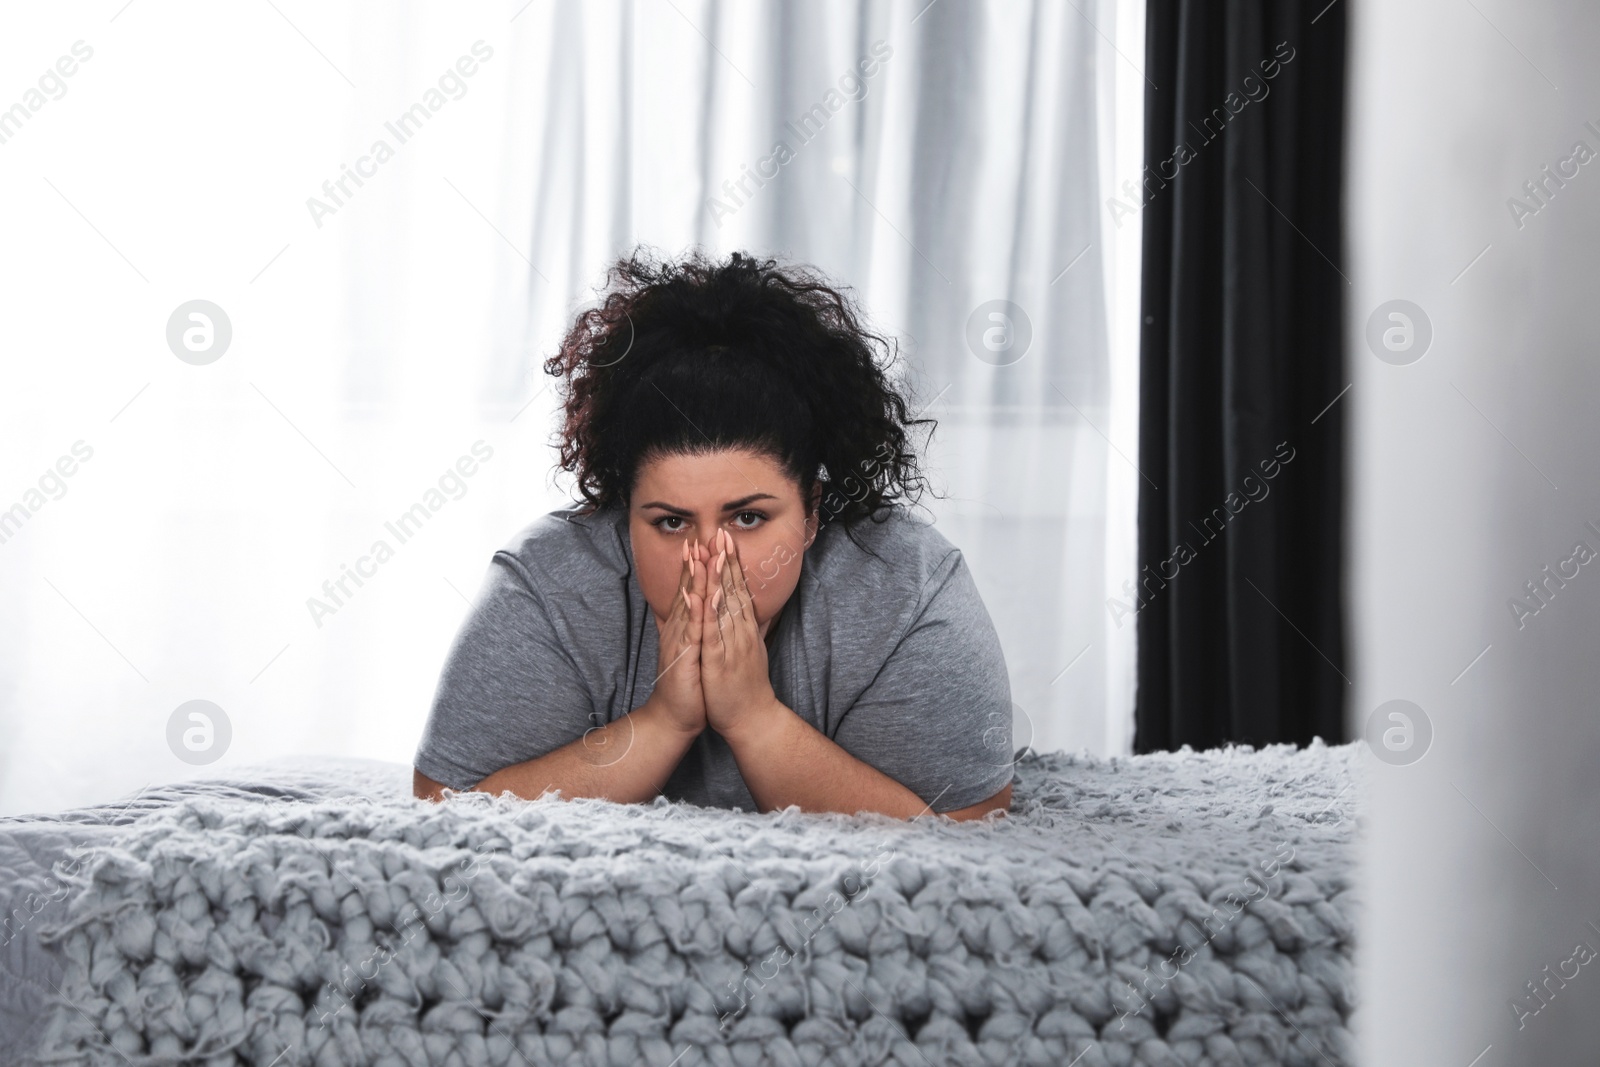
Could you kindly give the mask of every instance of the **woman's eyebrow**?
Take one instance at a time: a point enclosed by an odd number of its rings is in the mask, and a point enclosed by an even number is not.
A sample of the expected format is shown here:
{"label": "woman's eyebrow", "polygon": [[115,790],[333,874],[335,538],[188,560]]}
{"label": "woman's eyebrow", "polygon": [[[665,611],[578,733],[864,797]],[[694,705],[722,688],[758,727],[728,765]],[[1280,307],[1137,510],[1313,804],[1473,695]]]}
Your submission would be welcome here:
{"label": "woman's eyebrow", "polygon": [[[738,510],[757,500],[767,499],[776,500],[776,496],[765,493],[756,493],[722,505],[723,512]],[[641,509],[656,508],[684,517],[692,517],[692,512],[660,501],[653,501],[641,505]]]}

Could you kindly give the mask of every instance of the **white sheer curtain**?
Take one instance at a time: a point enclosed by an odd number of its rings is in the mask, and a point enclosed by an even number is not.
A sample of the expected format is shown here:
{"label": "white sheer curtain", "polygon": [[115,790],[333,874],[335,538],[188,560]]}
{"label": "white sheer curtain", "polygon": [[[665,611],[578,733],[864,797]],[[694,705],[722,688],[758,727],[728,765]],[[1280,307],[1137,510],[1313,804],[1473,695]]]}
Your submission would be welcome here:
{"label": "white sheer curtain", "polygon": [[[230,734],[213,768],[282,754],[320,752],[409,760],[444,652],[495,547],[569,494],[551,474],[554,391],[538,366],[612,259],[639,242],[666,252],[747,250],[812,263],[853,288],[879,328],[900,340],[907,385],[938,424],[927,459],[941,498],[924,501],[948,537],[964,551],[1006,647],[1022,745],[1125,753],[1131,741],[1133,625],[1116,626],[1104,604],[1134,573],[1138,223],[1104,206],[1139,166],[1142,12],[1131,0],[768,4],[516,1],[509,5],[264,5],[257,10],[114,5],[93,18],[54,9],[14,13],[0,48],[7,69],[44,70],[81,38],[94,54],[4,145],[0,182],[21,219],[0,257],[7,307],[0,506],[27,510],[0,546],[0,813],[85,803],[191,773],[171,732],[179,705],[209,700]],[[177,359],[163,334],[175,309],[195,298],[215,302],[232,324],[228,351],[204,366]],[[79,439],[94,450],[56,495],[28,493]]]}

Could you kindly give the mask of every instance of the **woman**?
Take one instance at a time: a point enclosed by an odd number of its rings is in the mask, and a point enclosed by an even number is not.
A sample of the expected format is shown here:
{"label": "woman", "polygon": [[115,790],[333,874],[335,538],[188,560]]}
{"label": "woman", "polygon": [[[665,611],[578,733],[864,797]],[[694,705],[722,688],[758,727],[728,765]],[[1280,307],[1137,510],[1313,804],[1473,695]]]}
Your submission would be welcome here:
{"label": "woman", "polygon": [[849,301],[812,272],[740,255],[716,264],[697,254],[664,265],[637,253],[613,267],[604,303],[580,314],[545,371],[565,380],[561,467],[574,473],[583,502],[537,519],[493,556],[485,583],[448,656],[414,762],[416,795],[436,799],[444,788],[538,797],[546,791],[638,803],[656,797],[744,810],[872,811],[908,819],[930,811],[962,820],[1010,808],[1012,770],[1010,689],[999,640],[959,550],[899,503],[923,483],[905,430],[917,423],[873,356],[884,341],[865,330]]}

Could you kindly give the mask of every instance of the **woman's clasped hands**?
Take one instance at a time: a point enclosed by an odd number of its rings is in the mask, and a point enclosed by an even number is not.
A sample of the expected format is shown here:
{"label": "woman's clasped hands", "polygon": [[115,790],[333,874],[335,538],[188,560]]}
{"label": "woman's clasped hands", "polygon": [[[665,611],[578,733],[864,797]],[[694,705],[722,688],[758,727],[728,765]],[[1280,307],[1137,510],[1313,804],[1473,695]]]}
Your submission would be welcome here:
{"label": "woman's clasped hands", "polygon": [[727,531],[719,528],[710,546],[685,538],[679,586],[667,619],[657,618],[659,641],[658,674],[652,699],[660,698],[673,724],[690,733],[708,726],[729,739],[770,713],[778,703],[770,681],[764,629],[758,622],[736,543]]}

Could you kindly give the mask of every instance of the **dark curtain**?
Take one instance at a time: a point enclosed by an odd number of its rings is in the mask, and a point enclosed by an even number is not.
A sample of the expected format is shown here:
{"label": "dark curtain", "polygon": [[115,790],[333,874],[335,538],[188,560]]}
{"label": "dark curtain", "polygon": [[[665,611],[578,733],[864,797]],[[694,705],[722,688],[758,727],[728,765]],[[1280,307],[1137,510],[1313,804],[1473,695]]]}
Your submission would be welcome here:
{"label": "dark curtain", "polygon": [[1239,743],[1342,743],[1348,684],[1343,619],[1343,418],[1347,405],[1341,318],[1350,289],[1341,255],[1346,0],[1197,2],[1152,0],[1147,12],[1145,171],[1140,189],[1126,187],[1118,209],[1143,212],[1139,581],[1112,610],[1134,612],[1138,644],[1135,752]]}

